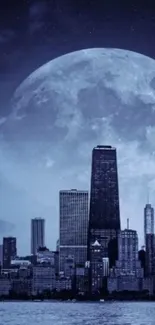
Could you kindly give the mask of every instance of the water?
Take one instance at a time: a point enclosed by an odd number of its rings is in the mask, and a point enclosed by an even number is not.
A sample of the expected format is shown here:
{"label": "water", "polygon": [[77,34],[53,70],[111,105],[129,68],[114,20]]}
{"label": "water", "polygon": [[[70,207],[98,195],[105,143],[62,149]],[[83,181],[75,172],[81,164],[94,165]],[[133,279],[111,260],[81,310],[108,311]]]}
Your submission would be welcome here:
{"label": "water", "polygon": [[0,325],[80,325],[148,325],[155,325],[155,303],[143,303],[145,302],[137,303],[130,302],[128,303],[108,303],[110,302],[102,303],[71,303],[63,302],[65,303],[53,302],[0,302]]}

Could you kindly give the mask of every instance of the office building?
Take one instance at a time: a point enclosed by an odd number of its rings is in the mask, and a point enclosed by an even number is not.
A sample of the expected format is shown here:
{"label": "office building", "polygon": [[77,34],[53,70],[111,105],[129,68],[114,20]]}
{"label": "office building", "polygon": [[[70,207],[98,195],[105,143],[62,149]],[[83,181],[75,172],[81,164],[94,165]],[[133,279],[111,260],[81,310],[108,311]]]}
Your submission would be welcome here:
{"label": "office building", "polygon": [[143,269],[141,266],[141,262],[139,261],[138,250],[138,236],[136,230],[126,229],[124,230],[119,232],[118,237],[118,259],[116,262],[116,266],[110,270],[110,275],[118,277],[119,276],[132,276],[140,278],[142,278],[144,273]]}
{"label": "office building", "polygon": [[144,273],[144,271],[139,260],[138,255],[138,236],[136,230],[126,229],[124,230],[119,232],[118,237],[118,259],[116,262],[116,266],[111,269],[110,272],[110,277],[109,277],[107,282],[107,286],[109,293],[113,292],[114,291],[125,291],[123,290],[132,291],[139,291],[140,289]]}
{"label": "office building", "polygon": [[[144,209],[144,236],[148,235],[146,234],[154,234],[154,210],[152,206],[150,205],[152,204],[146,204],[146,205]],[[146,238],[145,236],[145,240],[146,240]]]}
{"label": "office building", "polygon": [[91,183],[90,206],[90,229],[115,229],[120,230],[120,223],[119,200],[118,183],[117,166],[116,149],[110,146],[98,146],[93,149],[92,156],[92,164]]}
{"label": "office building", "polygon": [[119,198],[118,181],[116,149],[110,146],[98,146],[93,149],[92,156],[91,188],[90,199],[89,229],[88,242],[88,261],[90,258],[90,249],[92,245],[97,239],[101,245],[102,257],[109,257],[110,267],[115,264],[117,257],[117,231],[120,230],[120,221]]}
{"label": "office building", "polygon": [[145,268],[146,272],[146,276],[150,276],[155,274],[155,244],[154,225],[154,210],[151,204],[146,204],[145,208],[144,209],[144,235],[145,239],[146,255],[146,263]]}
{"label": "office building", "polygon": [[52,291],[52,290],[56,289],[56,283],[55,270],[54,266],[50,265],[40,264],[38,265],[33,267],[33,274],[32,287],[32,291],[33,295],[35,295],[39,293],[43,293],[46,290]]}
{"label": "office building", "polygon": [[59,239],[60,239],[59,244],[60,269],[60,271],[64,271],[64,265],[67,255],[74,259],[74,264],[84,264],[87,259],[87,251],[88,217],[88,191],[80,191],[75,189],[69,190],[60,191],[59,201],[60,213],[60,223],[59,232],[60,230]]}
{"label": "office building", "polygon": [[150,276],[155,275],[155,234],[146,234],[145,238],[146,244],[146,276]]}
{"label": "office building", "polygon": [[11,266],[11,260],[17,256],[17,252],[16,239],[15,237],[4,237],[3,240],[3,269],[9,269]]}
{"label": "office building", "polygon": [[31,220],[31,253],[32,255],[36,255],[37,251],[40,247],[44,247],[45,245],[45,220],[41,218],[36,218]]}

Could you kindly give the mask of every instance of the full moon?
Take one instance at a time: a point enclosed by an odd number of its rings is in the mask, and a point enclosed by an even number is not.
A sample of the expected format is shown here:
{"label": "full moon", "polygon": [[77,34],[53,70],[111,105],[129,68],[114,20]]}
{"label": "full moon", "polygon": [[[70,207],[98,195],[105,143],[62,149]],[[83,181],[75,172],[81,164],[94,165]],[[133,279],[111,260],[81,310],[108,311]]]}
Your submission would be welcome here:
{"label": "full moon", "polygon": [[117,147],[121,220],[122,230],[126,225],[126,219],[130,218],[130,227],[138,231],[141,245],[143,241],[143,209],[149,194],[151,204],[155,204],[155,78],[155,61],[141,54],[121,49],[96,48],[78,51],[64,55],[45,64],[34,72],[18,87],[11,101],[12,111],[10,115],[0,123],[0,172],[3,176],[0,195],[3,199],[3,219],[16,223],[16,230],[19,241],[26,251],[29,247],[30,218],[41,216],[46,219],[47,229],[47,245],[54,249],[58,237],[59,205],[58,198],[59,190],[72,188],[85,189],[90,189],[91,154],[92,148],[100,143]]}

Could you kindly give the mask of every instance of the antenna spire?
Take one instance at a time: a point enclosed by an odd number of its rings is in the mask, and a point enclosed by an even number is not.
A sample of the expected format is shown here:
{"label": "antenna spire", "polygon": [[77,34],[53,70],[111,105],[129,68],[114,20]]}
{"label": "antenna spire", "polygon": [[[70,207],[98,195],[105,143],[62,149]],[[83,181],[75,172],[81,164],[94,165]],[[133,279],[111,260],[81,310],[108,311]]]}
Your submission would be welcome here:
{"label": "antenna spire", "polygon": [[148,186],[147,197],[147,202],[149,205],[150,201],[150,197],[149,188]]}
{"label": "antenna spire", "polygon": [[129,218],[127,218],[127,228],[129,231]]}

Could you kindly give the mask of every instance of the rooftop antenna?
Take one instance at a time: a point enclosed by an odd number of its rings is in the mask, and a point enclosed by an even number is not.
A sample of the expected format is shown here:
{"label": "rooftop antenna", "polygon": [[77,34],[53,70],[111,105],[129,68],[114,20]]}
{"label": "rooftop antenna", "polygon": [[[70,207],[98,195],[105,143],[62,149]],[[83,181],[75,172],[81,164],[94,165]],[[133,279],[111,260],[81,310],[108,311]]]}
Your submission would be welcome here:
{"label": "rooftop antenna", "polygon": [[129,230],[129,218],[127,218],[127,230]]}
{"label": "rooftop antenna", "polygon": [[147,193],[147,204],[149,204],[150,200],[149,193],[150,195],[149,191],[149,187]]}

